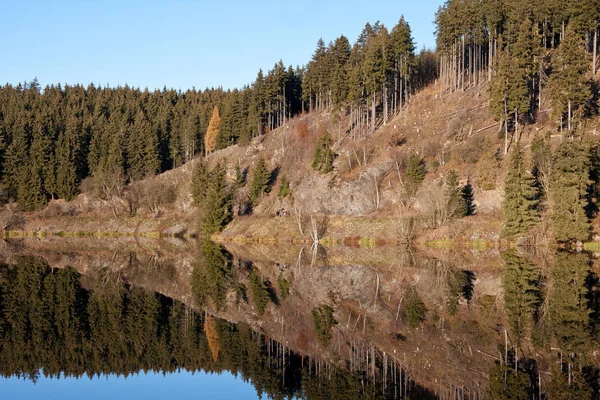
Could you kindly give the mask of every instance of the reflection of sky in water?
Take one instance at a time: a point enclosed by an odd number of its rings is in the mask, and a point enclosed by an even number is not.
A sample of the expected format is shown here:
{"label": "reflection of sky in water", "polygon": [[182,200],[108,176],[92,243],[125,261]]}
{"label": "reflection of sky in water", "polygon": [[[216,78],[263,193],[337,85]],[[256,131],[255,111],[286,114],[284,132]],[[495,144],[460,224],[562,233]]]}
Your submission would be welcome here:
{"label": "reflection of sky in water", "polygon": [[207,374],[203,372],[194,373],[183,371],[178,373],[166,374],[150,372],[126,377],[113,375],[90,378],[84,376],[78,379],[72,378],[51,379],[41,376],[35,385],[29,380],[18,379],[13,377],[8,379],[0,378],[0,398],[7,399],[82,400],[103,399],[150,399],[173,400],[183,398],[206,399],[256,399],[257,395],[254,387],[229,373],[217,374]]}

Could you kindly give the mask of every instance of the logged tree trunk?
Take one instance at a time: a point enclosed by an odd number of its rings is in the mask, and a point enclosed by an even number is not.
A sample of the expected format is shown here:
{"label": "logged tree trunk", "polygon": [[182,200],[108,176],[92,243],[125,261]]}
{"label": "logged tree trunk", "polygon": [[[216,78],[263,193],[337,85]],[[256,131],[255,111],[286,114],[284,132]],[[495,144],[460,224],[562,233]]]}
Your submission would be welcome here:
{"label": "logged tree trunk", "polygon": [[518,126],[518,112],[516,109],[514,114],[515,122],[515,140],[518,144],[519,139]]}
{"label": "logged tree trunk", "polygon": [[571,104],[571,100],[569,100],[568,103],[568,131],[571,132],[572,125],[571,120],[572,122],[572,113]]}
{"label": "logged tree trunk", "polygon": [[386,125],[388,120],[388,102],[387,89],[387,85],[383,84],[382,92],[383,102],[383,125]]}
{"label": "logged tree trunk", "polygon": [[593,46],[593,52],[592,71],[593,75],[597,74],[596,73],[596,69],[597,47],[597,42],[598,30],[596,29],[594,33]]}
{"label": "logged tree trunk", "polygon": [[376,95],[377,94],[373,93],[372,104],[372,111],[371,120],[371,130],[374,131],[375,131],[375,127],[376,111]]}

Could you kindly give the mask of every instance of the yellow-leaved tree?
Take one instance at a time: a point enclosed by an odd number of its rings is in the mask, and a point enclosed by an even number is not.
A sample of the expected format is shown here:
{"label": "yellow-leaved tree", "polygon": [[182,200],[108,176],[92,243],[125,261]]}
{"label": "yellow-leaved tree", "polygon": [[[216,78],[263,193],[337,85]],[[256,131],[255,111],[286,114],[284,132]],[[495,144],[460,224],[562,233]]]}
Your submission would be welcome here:
{"label": "yellow-leaved tree", "polygon": [[219,356],[220,350],[220,345],[219,338],[216,325],[216,321],[211,317],[207,315],[204,326],[207,340],[212,357],[214,361],[217,361]]}
{"label": "yellow-leaved tree", "polygon": [[216,148],[217,140],[221,119],[217,106],[215,106],[210,120],[204,140],[205,144],[206,153],[213,152]]}

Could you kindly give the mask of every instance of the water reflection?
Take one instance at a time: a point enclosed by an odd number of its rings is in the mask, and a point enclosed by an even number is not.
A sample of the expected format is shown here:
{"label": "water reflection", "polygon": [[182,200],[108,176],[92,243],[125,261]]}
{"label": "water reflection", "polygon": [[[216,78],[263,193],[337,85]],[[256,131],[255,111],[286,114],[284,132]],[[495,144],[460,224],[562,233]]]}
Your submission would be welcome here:
{"label": "water reflection", "polygon": [[[180,370],[238,374],[253,385],[258,396],[265,394],[272,398],[397,398],[412,394],[421,398],[433,397],[432,393],[414,383],[394,361],[386,358],[383,366],[375,348],[365,345],[357,346],[362,356],[360,363],[370,367],[369,372],[363,367],[350,371],[342,365],[325,360],[309,358],[295,353],[287,346],[253,330],[244,323],[234,324],[195,310],[183,303],[123,281],[119,275],[108,268],[96,268],[93,275],[87,279],[72,268],[52,268],[42,258],[20,257],[15,264],[1,266],[0,305],[0,373],[5,377],[17,377],[35,382],[47,378],[117,375],[126,377],[144,371],[176,372]],[[218,307],[224,307],[224,295],[233,285],[230,255],[218,247],[205,248],[204,261],[194,273],[195,283],[201,282],[204,296],[195,295],[195,299],[210,299]],[[268,291],[258,275],[254,280],[251,275],[260,273],[250,265],[249,277],[262,290]],[[198,279],[199,268],[204,268],[204,279]],[[250,297],[257,295],[252,288]]]}
{"label": "water reflection", "polygon": [[189,254],[175,255],[189,260],[189,266],[129,252],[79,264],[77,269],[48,261],[57,257],[19,257],[0,267],[0,373],[5,377],[18,377],[35,382],[46,377],[117,376],[127,377],[140,372],[199,371],[236,374],[253,386],[257,395],[275,398],[470,398],[542,399],[547,398],[599,398],[598,334],[600,318],[600,289],[596,261],[590,254],[559,253],[533,257],[514,251],[484,254],[451,252],[422,253],[352,248],[320,250],[318,258],[300,248],[228,250],[208,241]]}

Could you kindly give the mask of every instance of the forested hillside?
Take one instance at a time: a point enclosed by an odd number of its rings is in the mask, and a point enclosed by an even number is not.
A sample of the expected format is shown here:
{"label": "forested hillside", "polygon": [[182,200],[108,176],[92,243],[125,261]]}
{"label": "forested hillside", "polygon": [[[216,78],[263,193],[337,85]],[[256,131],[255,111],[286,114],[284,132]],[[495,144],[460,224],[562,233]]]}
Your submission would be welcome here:
{"label": "forested hillside", "polygon": [[[179,166],[195,157],[237,143],[246,144],[252,138],[275,129],[299,113],[334,107],[344,113],[350,108],[360,132],[375,129],[376,117],[385,120],[402,106],[411,92],[433,79],[435,74],[435,61],[429,52],[416,57],[408,23],[402,19],[390,33],[382,24],[367,24],[354,46],[343,35],[327,46],[320,39],[312,59],[305,67],[287,68],[280,61],[266,75],[260,70],[255,81],[244,88],[231,90],[215,89],[179,91],[166,88],[152,92],[126,86],[117,88],[73,85],[51,85],[42,89],[36,80],[15,86],[8,84],[0,88],[0,158],[5,200],[13,199],[26,209],[40,209],[52,198],[72,199],[78,192],[80,182],[89,177],[103,197],[120,196],[126,184]],[[218,133],[215,137],[205,137],[213,113],[220,117]],[[382,114],[376,110],[382,103]],[[32,161],[23,166],[25,159]]]}
{"label": "forested hillside", "polygon": [[[329,43],[319,40],[313,55],[305,66],[287,67],[281,62],[242,89],[168,90],[147,91],[129,87],[49,86],[42,90],[36,81],[0,88],[0,156],[3,202],[17,202],[23,211],[42,210],[51,199],[73,200],[80,192],[111,204],[112,215],[135,215],[140,206],[159,214],[163,203],[174,203],[174,196],[198,208],[208,233],[220,230],[233,216],[276,212],[274,207],[303,208],[312,213],[362,215],[375,211],[397,216],[420,214],[422,227],[438,229],[454,219],[483,213],[504,221],[501,230],[505,237],[520,235],[551,219],[557,241],[588,239],[600,189],[600,147],[594,137],[598,107],[598,32],[600,17],[600,1],[448,0],[436,13],[437,49],[416,51],[409,24],[402,16],[394,27],[367,23],[354,43],[342,35]],[[184,165],[179,175],[189,183],[176,194],[149,178]],[[197,158],[192,175],[187,161]]]}

